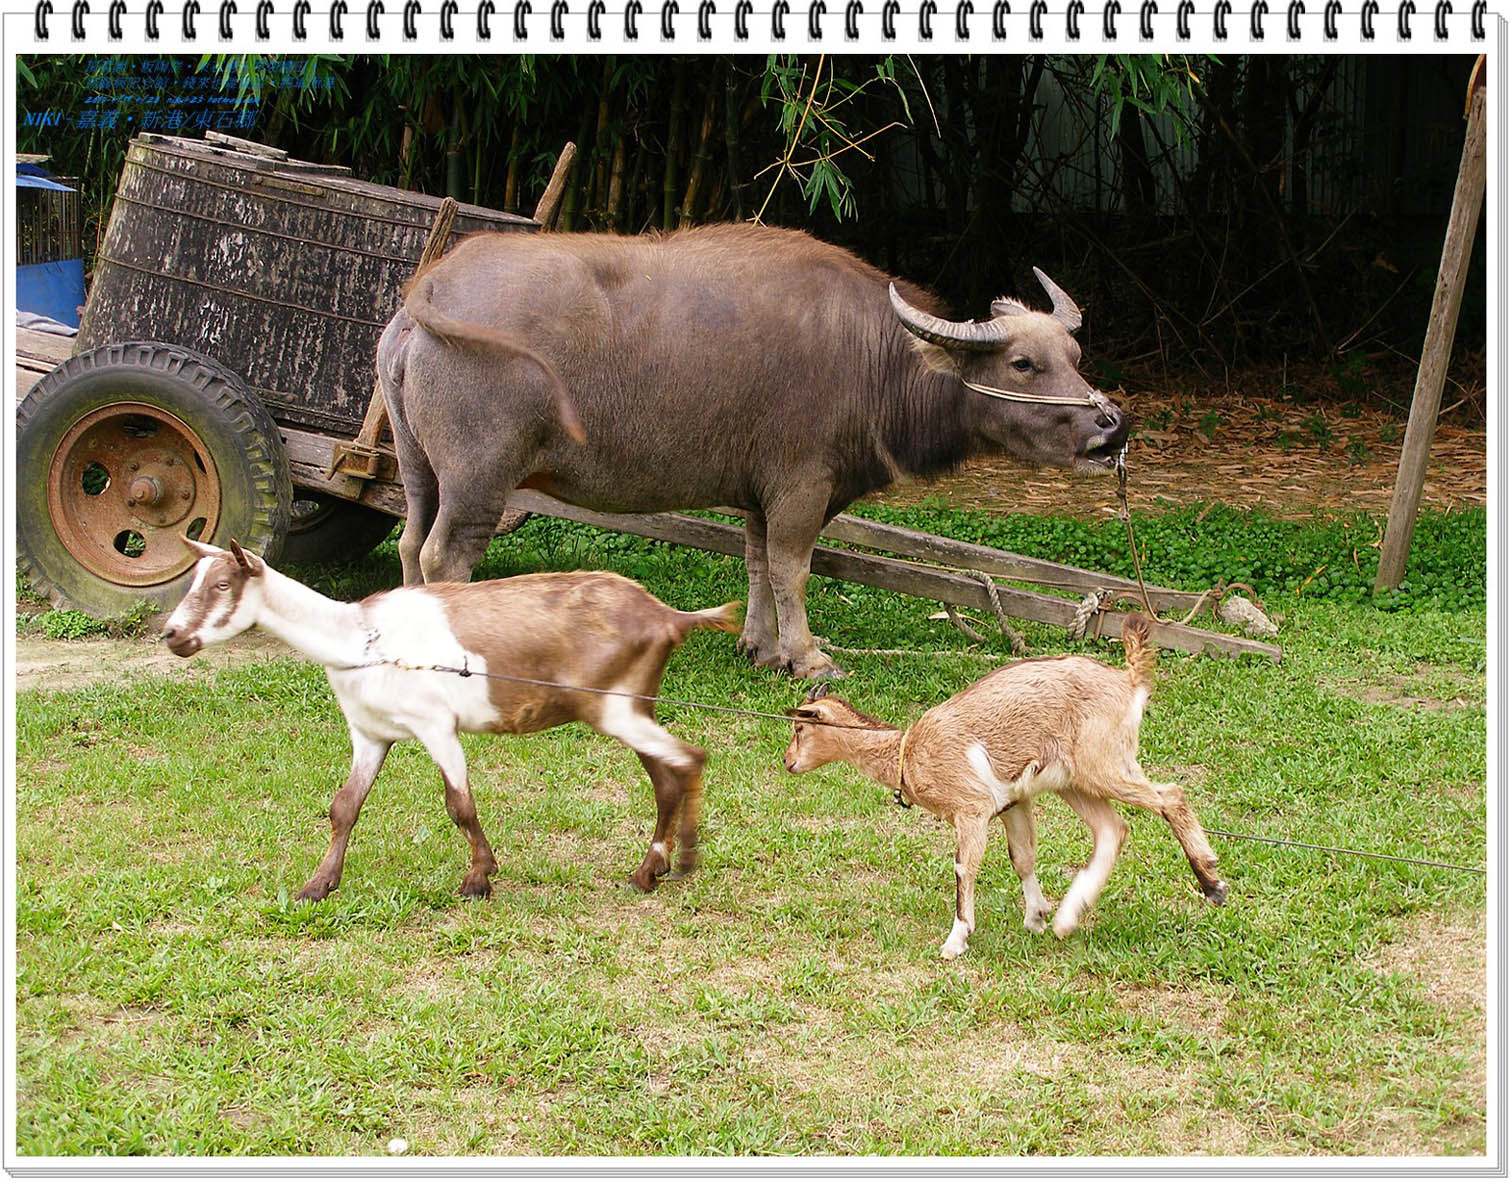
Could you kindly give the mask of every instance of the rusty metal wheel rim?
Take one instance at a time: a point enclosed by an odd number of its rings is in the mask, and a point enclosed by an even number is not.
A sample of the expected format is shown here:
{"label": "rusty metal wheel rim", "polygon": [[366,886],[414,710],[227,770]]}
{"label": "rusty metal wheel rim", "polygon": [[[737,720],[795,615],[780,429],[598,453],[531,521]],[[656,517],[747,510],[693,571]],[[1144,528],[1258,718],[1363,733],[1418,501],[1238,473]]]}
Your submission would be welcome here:
{"label": "rusty metal wheel rim", "polygon": [[73,424],[55,448],[47,474],[47,509],[64,549],[87,571],[116,585],[148,587],[170,581],[191,568],[196,556],[182,543],[183,536],[209,538],[214,534],[221,509],[219,474],[211,454],[197,433],[177,416],[156,406],[123,401],[95,410]]}

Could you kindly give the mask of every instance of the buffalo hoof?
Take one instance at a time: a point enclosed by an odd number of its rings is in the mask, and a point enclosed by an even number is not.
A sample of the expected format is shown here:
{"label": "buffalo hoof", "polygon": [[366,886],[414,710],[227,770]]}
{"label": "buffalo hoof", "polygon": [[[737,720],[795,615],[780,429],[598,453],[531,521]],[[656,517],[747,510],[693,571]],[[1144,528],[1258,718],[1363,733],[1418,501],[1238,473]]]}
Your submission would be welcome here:
{"label": "buffalo hoof", "polygon": [[737,650],[750,658],[752,662],[759,667],[775,667],[780,661],[780,656],[774,642],[760,639],[750,640],[742,637],[737,645]]}
{"label": "buffalo hoof", "polygon": [[841,679],[847,676],[846,672],[821,652],[815,650],[811,653],[780,662],[778,666],[796,678],[807,680],[818,680]]}

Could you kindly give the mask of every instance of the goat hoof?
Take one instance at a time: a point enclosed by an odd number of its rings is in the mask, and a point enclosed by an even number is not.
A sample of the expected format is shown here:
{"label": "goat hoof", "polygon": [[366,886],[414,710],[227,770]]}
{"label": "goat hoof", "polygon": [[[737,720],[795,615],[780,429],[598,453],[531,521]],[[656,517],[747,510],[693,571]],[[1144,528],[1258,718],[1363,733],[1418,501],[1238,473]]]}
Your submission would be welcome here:
{"label": "goat hoof", "polygon": [[296,901],[309,902],[318,902],[323,900],[335,889],[334,885],[311,882],[304,887],[296,896]]}
{"label": "goat hoof", "polygon": [[1204,887],[1203,891],[1207,900],[1215,906],[1223,906],[1228,896],[1228,885],[1225,881],[1219,880],[1211,887]]}
{"label": "goat hoof", "polygon": [[1041,913],[1035,913],[1024,916],[1024,928],[1031,933],[1042,934],[1047,930],[1047,914]]}
{"label": "goat hoof", "polygon": [[656,878],[651,877],[647,880],[643,880],[633,874],[626,882],[626,887],[637,894],[648,895],[654,892],[659,884]]}
{"label": "goat hoof", "polygon": [[464,880],[459,890],[459,894],[464,898],[479,899],[487,899],[491,897],[492,890],[491,885],[484,877],[480,883],[469,878]]}

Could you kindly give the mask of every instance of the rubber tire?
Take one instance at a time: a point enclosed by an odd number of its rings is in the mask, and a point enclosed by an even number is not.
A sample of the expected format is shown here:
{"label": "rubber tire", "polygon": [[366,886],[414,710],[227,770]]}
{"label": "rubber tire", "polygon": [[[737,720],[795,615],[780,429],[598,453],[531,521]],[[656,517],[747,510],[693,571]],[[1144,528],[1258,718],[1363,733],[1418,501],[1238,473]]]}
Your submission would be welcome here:
{"label": "rubber tire", "polygon": [[308,515],[294,514],[283,545],[282,560],[286,566],[302,566],[326,563],[344,563],[362,558],[390,535],[397,521],[395,517],[368,506],[347,501],[310,489],[300,488],[295,491],[294,502],[315,502],[319,507]]}
{"label": "rubber tire", "polygon": [[231,538],[276,564],[291,520],[292,489],[288,461],[279,432],[268,412],[238,376],[210,358],[178,346],[154,342],[130,342],[107,345],[70,358],[42,378],[25,397],[17,411],[17,567],[37,592],[56,606],[102,617],[116,616],[143,601],[166,610],[178,603],[189,585],[192,567],[169,580],[148,586],[123,586],[80,566],[61,541],[48,508],[46,487],[51,459],[71,427],[85,415],[118,402],[141,402],[174,414],[193,430],[210,452],[220,478],[220,513],[214,535],[199,540],[224,546]]}

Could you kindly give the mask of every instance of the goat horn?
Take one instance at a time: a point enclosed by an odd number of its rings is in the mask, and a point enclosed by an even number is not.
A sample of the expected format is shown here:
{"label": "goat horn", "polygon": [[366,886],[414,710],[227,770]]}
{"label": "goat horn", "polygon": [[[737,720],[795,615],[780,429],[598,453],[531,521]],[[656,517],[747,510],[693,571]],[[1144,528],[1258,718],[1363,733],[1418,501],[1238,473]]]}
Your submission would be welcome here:
{"label": "goat horn", "polygon": [[828,696],[829,688],[829,681],[824,681],[810,690],[805,697],[805,703],[810,703],[821,698]]}
{"label": "goat horn", "polygon": [[888,294],[894,311],[903,325],[910,333],[927,342],[949,349],[961,349],[969,351],[996,351],[1003,346],[1007,338],[1006,327],[997,319],[983,323],[950,321],[913,307],[898,292],[894,284],[889,284]]}
{"label": "goat horn", "polygon": [[1052,313],[1069,331],[1074,332],[1082,325],[1082,314],[1075,302],[1039,268],[1033,266],[1033,272],[1052,300]]}
{"label": "goat horn", "polygon": [[249,572],[255,572],[253,564],[236,540],[233,538],[228,541],[230,550],[241,567]]}

